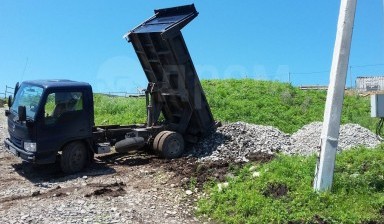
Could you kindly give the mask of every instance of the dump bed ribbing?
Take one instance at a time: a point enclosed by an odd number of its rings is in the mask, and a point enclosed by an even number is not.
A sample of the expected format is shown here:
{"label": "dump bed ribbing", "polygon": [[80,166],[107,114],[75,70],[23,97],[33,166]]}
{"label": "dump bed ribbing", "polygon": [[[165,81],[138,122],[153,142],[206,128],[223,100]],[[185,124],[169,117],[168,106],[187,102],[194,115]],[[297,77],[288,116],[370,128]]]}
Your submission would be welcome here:
{"label": "dump bed ribbing", "polygon": [[187,136],[201,136],[211,131],[214,126],[214,120],[189,53],[180,30],[199,14],[193,5],[184,6],[155,10],[155,15],[132,30],[126,35],[126,39],[131,42],[134,48],[149,82],[149,87],[154,105],[153,111],[160,111],[154,115],[154,121],[156,121],[162,111],[166,121],[176,131]]}

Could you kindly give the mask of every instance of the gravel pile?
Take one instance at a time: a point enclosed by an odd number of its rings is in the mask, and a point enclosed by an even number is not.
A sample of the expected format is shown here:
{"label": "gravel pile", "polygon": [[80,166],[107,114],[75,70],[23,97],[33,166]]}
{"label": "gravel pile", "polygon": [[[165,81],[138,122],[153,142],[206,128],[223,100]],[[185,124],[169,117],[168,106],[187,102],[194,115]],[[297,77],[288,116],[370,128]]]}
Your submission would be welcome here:
{"label": "gravel pile", "polygon": [[[292,154],[310,155],[316,152],[320,149],[319,145],[322,128],[322,122],[314,122],[304,126],[299,130],[291,136],[293,144],[292,143],[291,151],[286,153]],[[338,151],[349,149],[361,145],[370,148],[377,146],[380,142],[376,137],[376,135],[369,130],[356,124],[346,124],[340,126],[340,133],[338,145]]]}
{"label": "gravel pile", "polygon": [[235,123],[229,124],[218,128],[216,133],[215,133],[198,143],[194,148],[193,154],[201,159],[199,161],[208,161],[226,160],[238,162],[246,162],[249,160],[246,158],[254,153],[260,153],[273,154],[282,151],[288,151],[291,144],[290,136],[271,126],[265,126],[243,123],[245,122],[237,122]]}
{"label": "gravel pile", "polygon": [[[321,148],[319,146],[322,127],[322,122],[314,122],[304,126],[291,136],[273,127],[250,124],[242,122],[237,122],[219,127],[215,133],[199,142],[192,151],[192,155],[198,157],[200,162],[209,161],[216,161],[220,160],[238,162],[246,162],[255,153],[259,153],[274,154],[279,152],[289,154],[310,155],[316,152]],[[356,124],[341,125],[338,151],[347,149],[361,145],[367,147],[375,147],[380,143],[377,139],[374,133],[367,129]]]}

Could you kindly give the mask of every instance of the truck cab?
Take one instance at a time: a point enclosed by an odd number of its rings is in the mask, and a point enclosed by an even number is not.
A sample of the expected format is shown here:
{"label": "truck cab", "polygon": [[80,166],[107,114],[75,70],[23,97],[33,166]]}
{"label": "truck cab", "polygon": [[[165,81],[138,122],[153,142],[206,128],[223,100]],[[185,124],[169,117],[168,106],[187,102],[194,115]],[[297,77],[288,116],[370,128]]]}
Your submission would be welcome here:
{"label": "truck cab", "polygon": [[9,102],[9,110],[5,111],[8,118],[8,126],[9,138],[5,139],[5,144],[9,151],[26,161],[38,164],[46,164],[55,162],[58,154],[68,157],[66,162],[63,158],[61,164],[63,169],[69,172],[78,170],[83,168],[88,160],[92,159],[93,153],[91,145],[92,139],[92,128],[94,124],[93,98],[92,89],[88,83],[65,80],[36,80],[34,81],[26,81],[15,88],[14,99]]}

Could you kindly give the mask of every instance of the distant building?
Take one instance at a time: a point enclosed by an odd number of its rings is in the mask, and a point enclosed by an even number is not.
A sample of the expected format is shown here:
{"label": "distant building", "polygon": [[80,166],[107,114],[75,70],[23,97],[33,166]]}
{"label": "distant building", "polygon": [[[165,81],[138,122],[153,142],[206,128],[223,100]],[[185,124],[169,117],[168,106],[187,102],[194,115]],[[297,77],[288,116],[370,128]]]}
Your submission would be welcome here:
{"label": "distant building", "polygon": [[356,82],[356,89],[360,92],[365,92],[380,91],[384,91],[384,76],[373,76],[371,77],[357,77]]}

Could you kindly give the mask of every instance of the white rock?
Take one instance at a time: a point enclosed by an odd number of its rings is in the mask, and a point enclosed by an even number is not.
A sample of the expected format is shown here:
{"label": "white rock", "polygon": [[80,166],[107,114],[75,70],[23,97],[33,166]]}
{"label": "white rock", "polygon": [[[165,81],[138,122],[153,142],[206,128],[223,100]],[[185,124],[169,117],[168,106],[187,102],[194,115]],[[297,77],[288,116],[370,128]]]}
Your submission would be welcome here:
{"label": "white rock", "polygon": [[77,200],[77,203],[80,204],[84,204],[86,202],[83,200],[79,200],[81,199]]}
{"label": "white rock", "polygon": [[186,190],[185,194],[186,193],[188,195],[192,195],[194,193],[190,190]]}
{"label": "white rock", "polygon": [[22,221],[23,220],[29,217],[29,214],[28,214],[21,216]]}
{"label": "white rock", "polygon": [[253,178],[258,177],[260,176],[260,172],[255,171],[255,172],[252,173],[252,177],[255,177]]}
{"label": "white rock", "polygon": [[249,169],[250,172],[254,171],[254,169],[255,171],[257,167],[255,166],[251,166]]}
{"label": "white rock", "polygon": [[218,192],[221,192],[223,189],[228,187],[229,185],[229,183],[227,182],[223,182],[225,183],[219,183],[217,184],[218,188]]}

